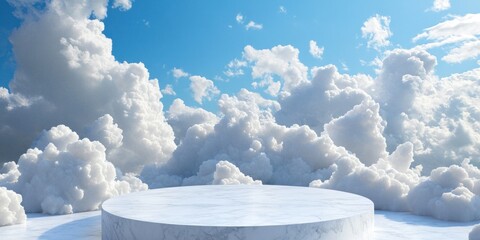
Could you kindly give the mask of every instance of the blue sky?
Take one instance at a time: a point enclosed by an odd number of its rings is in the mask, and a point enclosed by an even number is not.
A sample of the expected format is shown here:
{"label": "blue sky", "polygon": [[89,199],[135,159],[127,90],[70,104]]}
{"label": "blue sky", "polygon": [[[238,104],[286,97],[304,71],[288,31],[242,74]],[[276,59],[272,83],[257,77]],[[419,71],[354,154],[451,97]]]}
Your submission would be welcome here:
{"label": "blue sky", "polygon": [[[118,61],[143,62],[149,70],[152,78],[159,78],[162,89],[166,84],[171,84],[177,96],[165,95],[162,101],[168,106],[174,98],[181,98],[189,105],[198,105],[191,96],[188,78],[175,79],[172,75],[172,68],[179,68],[192,75],[199,75],[212,80],[221,93],[233,94],[241,88],[251,89],[252,77],[248,68],[244,69],[245,74],[241,76],[229,77],[224,74],[227,64],[235,58],[241,60],[244,46],[250,45],[257,49],[269,49],[277,45],[291,45],[300,50],[299,60],[309,67],[333,64],[342,72],[351,74],[366,73],[375,77],[374,66],[366,65],[376,57],[381,57],[384,51],[396,48],[411,48],[420,42],[412,42],[413,38],[427,28],[435,25],[455,15],[459,16],[480,11],[478,0],[451,1],[451,7],[443,11],[431,11],[433,1],[427,0],[384,1],[378,0],[365,2],[357,1],[318,1],[308,0],[300,3],[293,1],[135,1],[132,8],[127,11],[109,9],[104,34],[113,40],[113,54]],[[13,75],[15,63],[8,37],[12,30],[21,23],[12,14],[12,8],[3,0],[0,4],[0,86],[7,86]],[[367,47],[367,39],[362,38],[361,27],[366,20],[377,15],[391,18],[389,28],[392,34],[389,38],[390,44],[377,50]],[[449,63],[439,60],[446,50],[442,47],[428,50],[437,57],[439,65],[435,71],[441,77],[471,69],[478,65],[475,59],[467,60],[460,63]],[[318,46],[325,48],[321,59],[309,55],[309,40],[315,40]],[[262,29],[246,29],[245,25],[251,21],[261,25]],[[204,101],[203,108],[215,109],[216,101]],[[235,17],[239,14],[243,16],[243,23],[237,22]]]}

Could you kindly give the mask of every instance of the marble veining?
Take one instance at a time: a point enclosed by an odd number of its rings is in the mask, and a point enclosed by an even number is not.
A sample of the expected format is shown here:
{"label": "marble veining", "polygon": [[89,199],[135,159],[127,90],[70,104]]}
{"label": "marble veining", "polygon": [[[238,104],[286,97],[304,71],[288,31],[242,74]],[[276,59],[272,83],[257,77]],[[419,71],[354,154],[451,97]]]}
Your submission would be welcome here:
{"label": "marble veining", "polygon": [[102,239],[236,239],[373,239],[373,221],[374,217],[373,204],[370,200],[360,196],[348,193],[330,190],[303,187],[273,186],[229,185],[231,186],[199,186],[166,188],[130,194],[108,200],[102,204]]}

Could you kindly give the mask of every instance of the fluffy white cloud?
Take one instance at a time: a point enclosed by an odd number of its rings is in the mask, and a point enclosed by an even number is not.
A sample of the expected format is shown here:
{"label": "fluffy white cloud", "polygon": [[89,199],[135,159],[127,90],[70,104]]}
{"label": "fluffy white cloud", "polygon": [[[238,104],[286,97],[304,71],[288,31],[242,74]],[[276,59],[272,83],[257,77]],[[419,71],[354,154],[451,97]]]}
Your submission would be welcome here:
{"label": "fluffy white cloud", "polygon": [[[258,50],[249,45],[244,48],[244,58],[249,62],[253,63],[252,70],[252,77],[255,78],[267,79],[275,74],[283,79],[283,86],[281,90],[288,92],[295,87],[307,81],[307,74],[308,68],[298,60],[299,50],[290,45],[284,46],[279,45],[274,47],[271,49],[266,49]],[[277,81],[273,81],[270,83],[274,83]]]}
{"label": "fluffy white cloud", "polygon": [[386,16],[382,16],[377,14],[375,16],[371,17],[365,21],[361,29],[362,33],[362,37],[368,40],[367,45],[369,48],[373,48],[377,50],[383,47],[389,46],[390,44],[389,38],[392,36],[392,32],[390,30],[390,17]]}
{"label": "fluffy white cloud", "polygon": [[[158,80],[149,80],[149,73],[142,63],[133,64],[117,62],[112,54],[112,42],[103,34],[104,24],[99,19],[106,17],[107,1],[78,1],[66,3],[59,0],[55,0],[47,3],[43,11],[38,11],[36,18],[25,18],[24,23],[10,36],[17,63],[14,79],[10,82],[11,92],[7,93],[2,89],[0,121],[2,126],[0,130],[0,146],[10,148],[7,154],[1,154],[2,162],[16,160],[31,144],[40,131],[62,123],[81,133],[85,127],[103,115],[109,114],[123,131],[123,153],[117,156],[118,162],[125,163],[118,166],[123,172],[139,172],[145,163],[166,161],[175,148],[173,131],[164,119]],[[92,11],[98,19],[91,19]]]}
{"label": "fluffy white cloud", "polygon": [[245,25],[245,29],[248,30],[252,29],[253,30],[261,30],[263,27],[263,25],[255,22],[253,21],[249,21],[248,24]]}
{"label": "fluffy white cloud", "polygon": [[247,176],[240,172],[239,168],[227,161],[221,161],[216,164],[215,171],[213,175],[213,179],[212,184],[219,185],[226,185],[245,184],[249,184],[260,185],[263,183],[257,180],[253,180],[251,177]]}
{"label": "fluffy white cloud", "polygon": [[113,8],[118,8],[123,11],[129,10],[132,6],[132,0],[114,0],[113,4]]}
{"label": "fluffy white cloud", "polygon": [[422,91],[426,88],[427,92],[429,87],[428,83],[436,63],[436,58],[425,51],[396,49],[388,53],[384,60],[378,76],[376,80],[376,86],[371,91],[375,100],[379,102],[383,112],[383,117],[387,122],[387,126],[385,130],[390,147],[393,148],[398,144],[412,140],[404,138],[403,121],[404,115],[416,110],[415,107],[421,108],[421,104],[415,104],[422,94]]}
{"label": "fluffy white cloud", "polygon": [[451,7],[450,2],[450,0],[434,0],[433,5],[431,9],[433,11],[438,12],[446,10],[450,8]]}
{"label": "fluffy white cloud", "polygon": [[427,173],[439,166],[447,166],[453,164],[459,164],[464,158],[471,158],[473,163],[478,164],[480,157],[478,149],[480,136],[479,120],[478,97],[479,86],[477,81],[480,71],[476,69],[460,74],[455,74],[445,78],[439,79],[433,75],[436,62],[435,57],[424,51],[414,50],[394,50],[384,60],[383,66],[377,79],[376,92],[371,94],[380,103],[382,116],[387,122],[385,130],[385,135],[390,152],[399,144],[408,141],[412,142],[415,147],[416,163],[423,165]]}
{"label": "fluffy white cloud", "polygon": [[[336,145],[345,147],[348,150],[353,153],[359,158],[361,162],[368,166],[374,164],[380,159],[385,159],[389,155],[386,151],[386,141],[382,134],[386,123],[382,119],[379,114],[379,105],[370,99],[366,99],[360,104],[355,106],[341,117],[334,119],[324,127],[326,132]],[[369,146],[368,148],[358,142],[368,142]]]}
{"label": "fluffy white cloud", "polygon": [[8,225],[24,223],[26,220],[26,215],[23,206],[21,206],[22,196],[10,190],[8,190],[4,187],[0,187],[0,226],[4,226]]}
{"label": "fluffy white cloud", "polygon": [[[30,149],[20,157],[17,168],[13,168],[9,171],[19,171],[18,179],[11,179],[8,186],[23,196],[23,205],[27,212],[41,212],[51,214],[64,214],[98,209],[101,203],[110,197],[135,191],[144,190],[148,187],[138,179],[130,175],[126,176],[124,181],[117,173],[113,164],[106,160],[105,147],[99,142],[86,139],[79,139],[78,135],[66,126],[60,125],[43,133],[35,144],[35,148]],[[108,121],[108,116],[98,121]],[[100,138],[110,141],[104,137],[110,135],[106,134]]]}
{"label": "fluffy white cloud", "polygon": [[360,89],[368,87],[362,76],[356,76],[352,77],[339,74],[336,67],[331,65],[315,68],[312,71],[313,79],[302,84],[294,88],[289,95],[279,100],[282,109],[275,114],[276,120],[281,124],[289,126],[296,124],[307,125],[319,134],[324,131],[324,125],[333,119],[342,116],[356,105],[360,104],[364,99],[368,98],[368,94]]}
{"label": "fluffy white cloud", "polygon": [[414,43],[420,40],[425,40],[430,42],[418,46],[416,48],[427,49],[447,46],[449,49],[445,56],[442,57],[442,60],[452,63],[459,63],[469,59],[476,59],[480,54],[480,14],[467,14],[463,16],[455,16],[436,25],[426,29],[420,34],[413,38]]}
{"label": "fluffy white cloud", "polygon": [[195,108],[189,107],[184,104],[183,100],[179,99],[175,99],[169,109],[167,117],[168,122],[172,127],[174,131],[175,135],[175,140],[178,145],[183,138],[184,138],[188,129],[193,126],[199,124],[209,124],[214,125],[219,121],[218,117],[214,114],[207,111],[201,108]]}
{"label": "fluffy white cloud", "polygon": [[327,181],[316,180],[310,183],[310,187],[318,187],[335,189],[355,193],[367,197],[373,201],[376,209],[392,210],[397,211],[408,211],[406,198],[411,187],[415,186],[418,182],[421,168],[410,169],[410,164],[413,160],[412,144],[406,143],[399,146],[395,152],[386,159],[381,159],[376,163],[368,167],[363,164],[354,156],[347,156],[340,159],[333,165],[334,172]]}
{"label": "fluffy white cloud", "polygon": [[[114,149],[119,147],[123,144],[122,139],[123,141],[123,134],[122,136],[123,131],[119,128],[117,124],[113,122],[113,118],[107,114],[98,119],[91,125],[89,127],[86,131],[85,135],[91,140],[95,140],[100,142],[108,149]],[[55,129],[51,129],[50,132],[55,131]],[[36,143],[39,144],[39,142]]]}
{"label": "fluffy white cloud", "polygon": [[310,40],[309,45],[309,52],[313,57],[321,59],[324,52],[324,47],[319,48],[315,40]]}
{"label": "fluffy white cloud", "polygon": [[[436,58],[422,50],[398,50],[388,51],[374,84],[368,77],[341,75],[332,67],[316,68],[312,80],[293,89],[290,95],[280,99],[281,109],[275,116],[278,122],[288,125],[297,123],[310,125],[318,133],[326,134],[336,145],[343,146],[359,158],[347,157],[335,162],[331,167],[333,174],[328,181],[317,180],[311,183],[312,186],[327,187],[357,193],[368,197],[373,200],[378,208],[393,210],[409,210],[418,214],[427,214],[437,218],[461,221],[468,219],[478,219],[475,214],[465,215],[465,211],[457,211],[457,207],[468,209],[476,204],[479,194],[469,187],[443,190],[443,199],[435,192],[422,198],[417,196],[423,184],[432,185],[432,189],[439,189],[432,183],[423,183],[425,177],[419,177],[422,170],[427,173],[439,166],[451,165],[469,157],[478,164],[478,152],[479,126],[476,122],[479,116],[477,81],[480,69],[439,79],[433,76]],[[416,204],[413,199],[421,199],[425,202],[441,200],[443,208],[433,208],[428,204]],[[477,175],[470,175],[467,181],[474,182],[478,181]],[[464,164],[461,169],[473,169],[472,165]],[[393,153],[386,158],[385,146]],[[355,136],[361,136],[362,141],[354,141]],[[365,149],[363,142],[369,142],[369,147]]]}
{"label": "fluffy white cloud", "polygon": [[192,91],[194,100],[198,103],[201,104],[203,103],[203,99],[211,100],[213,96],[218,95],[220,92],[216,86],[214,85],[213,81],[210,80],[204,77],[198,76],[192,76],[189,78],[191,82],[190,85],[190,90]]}
{"label": "fluffy white cloud", "polygon": [[470,221],[478,219],[480,215],[480,200],[478,196],[480,193],[479,179],[480,175],[480,170],[472,165],[466,159],[461,166],[453,165],[449,167],[441,167],[433,170],[430,176],[412,189],[407,197],[410,210],[416,214],[432,216],[439,219],[455,221]]}
{"label": "fluffy white cloud", "polygon": [[[257,94],[243,90],[236,96],[223,95],[218,102],[223,116],[218,123],[210,122],[193,125],[189,127],[170,162],[164,166],[152,167],[147,167],[142,174],[142,178],[153,187],[186,184],[192,184],[193,180],[184,180],[192,177],[204,176],[199,169],[209,166],[221,160],[226,160],[236,166],[245,174],[264,183],[273,184],[307,185],[311,181],[319,178],[323,179],[331,173],[330,165],[343,155],[348,155],[347,150],[335,146],[327,136],[319,136],[312,130],[305,126],[297,126],[287,127],[276,124],[273,117],[272,112],[278,110],[278,103],[263,98]],[[204,161],[214,161],[208,164]]]}
{"label": "fluffy white cloud", "polygon": [[287,9],[283,6],[279,6],[279,12],[283,14],[286,14],[287,13]]}
{"label": "fluffy white cloud", "polygon": [[172,70],[173,77],[177,79],[184,77],[188,77],[189,75],[189,73],[188,73],[183,70],[179,68],[174,67]]}
{"label": "fluffy white cloud", "polygon": [[[119,128],[110,115],[106,114],[98,119],[88,126],[85,131],[85,135],[89,140],[94,141],[98,141],[103,144],[106,148],[107,160],[113,163],[119,168],[122,168],[125,164],[121,162],[122,158],[117,155],[122,153],[123,139],[123,130]],[[46,146],[51,140],[44,136],[58,130],[58,128],[52,128],[48,133],[44,134],[43,138],[45,143],[41,144],[41,148]],[[36,144],[39,145],[39,142]]]}
{"label": "fluffy white cloud", "polygon": [[260,185],[263,183],[258,180],[253,180],[251,177],[247,176],[240,171],[240,169],[233,164],[227,161],[208,160],[202,163],[196,175],[183,180],[183,185],[199,185],[203,184],[226,185],[247,184]]}

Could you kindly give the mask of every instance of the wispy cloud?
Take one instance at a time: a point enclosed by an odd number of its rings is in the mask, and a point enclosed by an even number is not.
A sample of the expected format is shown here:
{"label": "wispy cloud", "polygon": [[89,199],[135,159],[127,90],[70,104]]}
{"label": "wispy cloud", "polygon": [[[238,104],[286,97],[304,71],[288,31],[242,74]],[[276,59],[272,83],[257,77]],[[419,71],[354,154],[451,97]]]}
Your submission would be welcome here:
{"label": "wispy cloud", "polygon": [[342,60],[341,65],[341,69],[346,72],[350,71],[349,70],[348,65],[344,62]]}
{"label": "wispy cloud", "polygon": [[173,89],[172,85],[171,84],[167,84],[164,89],[161,90],[162,93],[166,95],[170,95],[175,96],[176,94],[176,93]]}
{"label": "wispy cloud", "polygon": [[248,21],[250,22],[246,25],[245,26],[246,30],[251,30],[249,29],[256,30],[260,30],[264,27],[262,26],[264,25],[256,23],[253,21]]}
{"label": "wispy cloud", "polygon": [[245,17],[240,13],[238,13],[235,18],[236,22],[241,25],[245,27],[246,30],[261,30],[263,27],[263,25],[255,22],[252,20],[248,21],[248,23],[246,24],[243,23],[246,21],[246,17]]}
{"label": "wispy cloud", "polygon": [[442,60],[452,63],[459,63],[469,59],[474,59],[480,55],[480,14],[469,14],[462,16],[456,16],[424,30],[424,31],[413,38],[414,42],[425,40],[429,42],[417,46],[416,48],[423,49],[428,49],[442,47],[446,46],[450,48],[445,56],[442,57]]}
{"label": "wispy cloud", "polygon": [[317,42],[313,40],[310,40],[309,45],[309,51],[310,53],[313,57],[321,59],[324,52],[324,47],[318,47]]}
{"label": "wispy cloud", "polygon": [[247,62],[242,60],[234,59],[227,64],[227,69],[224,73],[227,77],[231,77],[243,75],[244,73],[243,68],[247,66]]}
{"label": "wispy cloud", "polygon": [[179,68],[174,67],[172,70],[173,77],[176,79],[178,79],[184,77],[188,77],[189,75],[189,73],[188,73],[183,70]]}

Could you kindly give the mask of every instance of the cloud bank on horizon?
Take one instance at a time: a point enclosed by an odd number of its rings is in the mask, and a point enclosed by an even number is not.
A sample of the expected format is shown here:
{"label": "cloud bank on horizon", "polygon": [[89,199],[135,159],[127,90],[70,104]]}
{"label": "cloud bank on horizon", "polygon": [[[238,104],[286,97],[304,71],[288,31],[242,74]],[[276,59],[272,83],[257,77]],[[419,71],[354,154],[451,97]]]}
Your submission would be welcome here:
{"label": "cloud bank on horizon", "polygon": [[[113,196],[158,187],[203,184],[282,184],[328,188],[356,193],[370,198],[378,209],[410,212],[446,220],[467,221],[480,219],[480,103],[479,68],[441,78],[434,74],[438,59],[426,50],[459,42],[442,60],[450,61],[457,53],[459,61],[479,55],[466,53],[470,45],[476,43],[477,33],[473,31],[467,42],[463,28],[445,28],[452,24],[477,28],[470,23],[478,18],[475,14],[455,17],[428,29],[414,38],[435,41],[415,48],[382,50],[391,44],[390,18],[378,14],[366,20],[361,30],[368,47],[383,52],[376,75],[340,73],[335,65],[309,67],[299,60],[299,50],[291,45],[280,45],[260,50],[250,45],[244,46],[242,59],[236,59],[228,65],[231,75],[244,75],[243,69],[251,69],[253,91],[242,89],[234,94],[221,93],[214,81],[174,67],[173,78],[189,80],[193,97],[199,104],[219,94],[219,114],[214,114],[204,109],[187,106],[182,99],[176,99],[166,112],[161,101],[163,94],[175,92],[167,86],[161,90],[158,79],[151,79],[147,68],[141,63],[118,62],[112,54],[112,40],[104,35],[104,22],[109,4],[107,0],[99,1],[87,0],[71,2],[52,0],[43,8],[35,1],[18,1],[10,0],[23,24],[10,35],[17,66],[10,88],[0,88],[0,159],[6,162],[0,170],[0,205],[6,204],[7,214],[0,214],[0,225],[16,224],[25,220],[25,211],[64,214],[98,209],[101,202]],[[324,49],[311,40],[310,45],[312,57],[321,59]],[[126,11],[132,7],[132,1],[114,1],[113,7]],[[246,23],[245,17],[239,13],[235,18],[239,25]],[[445,1],[435,1],[437,8],[446,8]]]}

